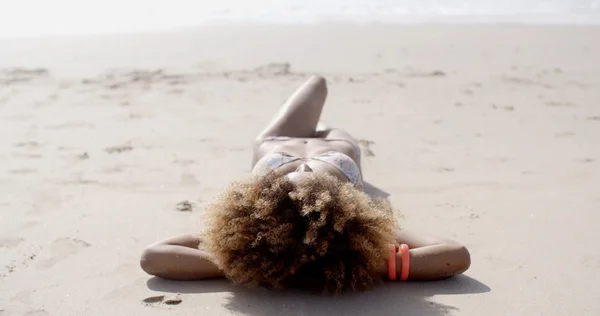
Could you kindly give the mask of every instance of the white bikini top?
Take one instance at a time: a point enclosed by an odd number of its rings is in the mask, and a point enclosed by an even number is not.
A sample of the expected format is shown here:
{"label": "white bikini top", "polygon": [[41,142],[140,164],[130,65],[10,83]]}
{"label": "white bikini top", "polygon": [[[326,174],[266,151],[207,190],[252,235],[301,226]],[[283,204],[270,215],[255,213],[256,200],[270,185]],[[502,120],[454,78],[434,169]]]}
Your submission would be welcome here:
{"label": "white bikini top", "polygon": [[363,185],[362,175],[358,166],[352,158],[340,152],[331,151],[317,156],[306,158],[293,156],[285,153],[272,153],[263,157],[257,162],[252,171],[253,174],[263,175],[284,165],[297,161],[318,160],[329,164],[336,168],[348,178],[349,182],[353,184],[357,189],[362,189]]}

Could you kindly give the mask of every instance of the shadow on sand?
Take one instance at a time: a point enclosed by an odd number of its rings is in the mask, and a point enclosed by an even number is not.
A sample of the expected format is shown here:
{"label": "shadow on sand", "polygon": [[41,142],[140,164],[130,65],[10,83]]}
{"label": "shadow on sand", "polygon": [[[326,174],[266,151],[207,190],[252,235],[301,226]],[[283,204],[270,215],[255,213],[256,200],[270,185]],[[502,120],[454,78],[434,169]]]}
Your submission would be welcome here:
{"label": "shadow on sand", "polygon": [[363,189],[366,194],[372,197],[387,199],[389,198],[390,194],[375,186],[365,181]]}
{"label": "shadow on sand", "polygon": [[[335,316],[342,315],[380,316],[395,315],[413,315],[446,316],[458,311],[455,307],[430,301],[429,298],[435,295],[455,295],[485,293],[490,291],[489,287],[482,283],[465,275],[461,275],[446,280],[431,282],[385,282],[372,290],[356,293],[348,293],[338,296],[326,296],[295,289],[277,290],[262,288],[250,289],[234,285],[224,279],[219,279],[200,281],[171,281],[153,277],[146,282],[150,290],[171,293],[194,294],[211,293],[231,293],[224,307],[236,314],[255,316],[265,316],[298,315],[306,316],[327,315]],[[388,199],[390,194],[365,181],[364,190],[369,196]]]}
{"label": "shadow on sand", "polygon": [[249,289],[234,285],[223,279],[200,281],[172,281],[156,278],[152,278],[147,281],[148,288],[152,290],[173,293],[210,293],[227,292],[231,294],[224,307],[237,314],[256,316],[307,315],[378,315],[421,315],[440,316],[449,315],[459,310],[454,307],[429,301],[428,298],[437,295],[449,295],[472,294],[489,292],[490,288],[482,283],[465,275],[461,275],[447,280],[432,282],[388,282],[368,291],[357,293],[349,293],[338,296],[325,296],[314,294],[299,290],[274,290],[262,288]]}

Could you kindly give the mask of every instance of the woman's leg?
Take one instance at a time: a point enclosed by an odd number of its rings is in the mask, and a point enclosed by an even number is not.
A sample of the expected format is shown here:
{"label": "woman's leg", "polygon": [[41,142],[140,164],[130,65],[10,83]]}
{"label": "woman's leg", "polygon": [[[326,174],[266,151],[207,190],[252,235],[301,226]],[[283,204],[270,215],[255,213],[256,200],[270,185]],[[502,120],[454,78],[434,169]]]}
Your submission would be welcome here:
{"label": "woman's leg", "polygon": [[295,92],[285,103],[277,114],[271,121],[267,127],[258,135],[257,140],[263,139],[267,137],[280,136],[306,138],[315,136],[315,130],[318,123],[327,94],[326,82],[324,78],[317,76],[313,76],[300,87]]}

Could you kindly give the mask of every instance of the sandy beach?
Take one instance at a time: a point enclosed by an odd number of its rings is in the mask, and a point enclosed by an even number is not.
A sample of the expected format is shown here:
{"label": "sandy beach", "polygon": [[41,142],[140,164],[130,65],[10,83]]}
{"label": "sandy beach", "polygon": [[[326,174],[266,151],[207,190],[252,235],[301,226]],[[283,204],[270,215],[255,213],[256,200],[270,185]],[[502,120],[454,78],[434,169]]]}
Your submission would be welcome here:
{"label": "sandy beach", "polygon": [[[484,315],[598,315],[600,311],[600,255],[595,247],[600,235],[600,26],[432,25],[413,26],[320,24],[311,26],[230,25],[162,33],[0,40],[0,315],[56,316],[79,315]],[[388,283],[368,292],[322,298],[299,291],[246,290],[220,280],[197,282],[171,282],[149,277],[139,267],[139,255],[145,246],[163,237],[200,230],[202,209],[227,183],[250,172],[251,142],[289,94],[311,74],[321,74],[329,80],[330,92],[322,118],[331,125],[345,128],[362,141],[364,176],[370,193],[387,197],[403,216],[402,226],[462,241],[471,251],[472,265],[465,275],[434,283]],[[165,301],[178,293],[181,303],[170,305]]]}

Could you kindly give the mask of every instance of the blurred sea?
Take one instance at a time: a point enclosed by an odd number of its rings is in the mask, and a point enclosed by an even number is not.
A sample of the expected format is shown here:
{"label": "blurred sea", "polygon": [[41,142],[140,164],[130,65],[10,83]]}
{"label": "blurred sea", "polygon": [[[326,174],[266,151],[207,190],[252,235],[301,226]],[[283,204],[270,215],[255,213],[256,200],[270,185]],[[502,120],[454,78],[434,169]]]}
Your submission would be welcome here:
{"label": "blurred sea", "polygon": [[279,23],[292,24],[315,23],[324,21],[362,23],[380,22],[385,23],[511,23],[564,24],[600,24],[600,0],[390,0],[221,0],[217,1],[197,0],[1,0],[0,5],[0,37],[24,37],[56,35],[93,34],[149,31],[191,27],[214,23]]}

